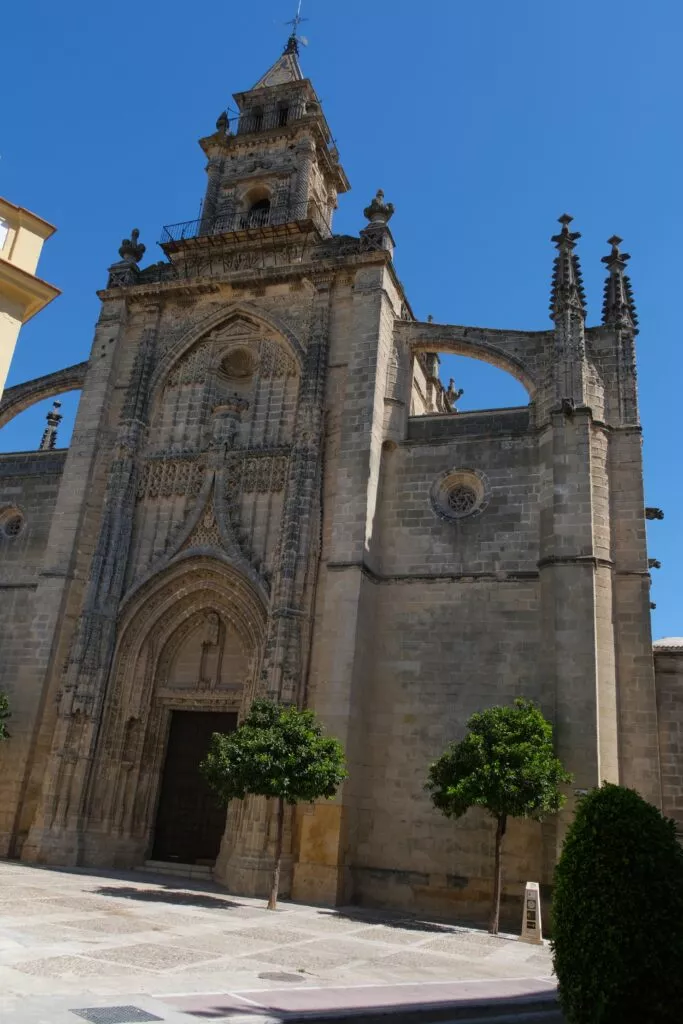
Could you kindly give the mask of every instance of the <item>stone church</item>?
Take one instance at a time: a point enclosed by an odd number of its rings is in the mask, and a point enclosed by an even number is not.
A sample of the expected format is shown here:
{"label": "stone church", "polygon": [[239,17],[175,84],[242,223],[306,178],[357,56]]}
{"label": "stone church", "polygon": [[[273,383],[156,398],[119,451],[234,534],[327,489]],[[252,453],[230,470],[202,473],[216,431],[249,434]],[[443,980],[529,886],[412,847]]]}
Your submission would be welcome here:
{"label": "stone church", "polygon": [[[345,746],[350,775],[336,801],[301,807],[288,821],[285,892],[304,902],[378,904],[441,914],[469,914],[491,893],[493,831],[483,813],[448,822],[434,811],[423,788],[429,763],[462,732],[471,712],[524,695],[537,700],[554,723],[558,753],[575,776],[566,811],[545,823],[513,822],[503,869],[508,898],[529,878],[548,883],[577,791],[618,779],[683,820],[678,733],[682,676],[678,654],[666,648],[666,673],[656,676],[650,628],[650,588],[635,361],[636,315],[619,238],[609,240],[602,324],[589,328],[572,218],[561,216],[555,243],[549,330],[510,331],[417,321],[393,263],[392,206],[378,191],[357,236],[332,233],[338,198],[350,188],[315,89],[301,72],[295,38],[255,86],[234,96],[239,116],[220,115],[215,131],[200,140],[207,162],[207,191],[199,219],[163,228],[163,261],[146,266],[137,230],[124,240],[109,275],[88,360],[8,389],[0,405],[0,425],[35,402],[78,387],[82,392],[71,445],[59,449],[55,408],[38,451],[0,455],[0,686],[12,703],[11,738],[0,745],[0,855],[43,864],[135,868],[151,860],[199,874],[202,868],[236,894],[265,892],[274,850],[271,810],[262,800],[216,808],[196,768],[213,732],[232,730],[256,694],[312,707]],[[457,412],[457,391],[439,378],[439,352],[472,356],[510,372],[529,393],[524,407]]]}

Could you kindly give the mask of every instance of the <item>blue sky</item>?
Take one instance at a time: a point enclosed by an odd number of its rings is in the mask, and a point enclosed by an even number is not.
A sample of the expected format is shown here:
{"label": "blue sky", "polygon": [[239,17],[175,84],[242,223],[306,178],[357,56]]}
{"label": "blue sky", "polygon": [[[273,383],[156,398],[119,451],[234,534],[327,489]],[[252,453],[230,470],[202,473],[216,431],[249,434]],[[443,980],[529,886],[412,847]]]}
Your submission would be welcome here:
{"label": "blue sky", "polygon": [[[680,468],[680,217],[683,6],[675,0],[553,3],[548,0],[424,0],[420,5],[406,0],[304,0],[302,30],[311,40],[300,61],[319,93],[354,190],[340,203],[334,230],[356,233],[363,225],[362,210],[378,187],[395,203],[396,264],[417,316],[445,322],[546,330],[555,220],[565,209],[576,218],[591,323],[599,323],[606,239],[615,232],[624,237],[642,327],[638,342],[641,413],[645,431],[646,501],[664,508],[666,520],[650,524],[650,555],[663,561],[653,586],[655,636],[683,634],[683,610],[677,594],[683,575],[683,548],[678,539],[683,480]],[[3,36],[17,42],[3,48],[3,81],[20,83],[0,112],[0,193],[54,222],[60,230],[46,245],[39,272],[62,289],[63,295],[23,330],[10,377],[10,384],[86,358],[98,312],[97,296],[122,237],[137,225],[150,262],[162,257],[156,245],[163,224],[195,218],[204,187],[203,156],[197,145],[236,91],[251,86],[283,48],[296,1],[152,0],[127,8],[75,0],[60,4],[32,0],[3,9]],[[443,366],[466,390],[462,409],[517,404],[527,399],[515,381],[481,363],[460,360]],[[46,409],[37,407],[0,431],[0,451],[37,447]],[[74,396],[65,396],[66,432],[75,408]]]}

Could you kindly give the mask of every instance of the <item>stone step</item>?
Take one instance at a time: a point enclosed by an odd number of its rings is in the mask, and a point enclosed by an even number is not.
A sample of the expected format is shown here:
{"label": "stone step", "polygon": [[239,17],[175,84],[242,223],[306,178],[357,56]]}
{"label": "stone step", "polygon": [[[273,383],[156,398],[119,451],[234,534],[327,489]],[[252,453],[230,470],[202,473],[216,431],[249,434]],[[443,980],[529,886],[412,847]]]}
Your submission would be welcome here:
{"label": "stone step", "polygon": [[213,868],[207,865],[187,864],[176,862],[169,862],[154,860],[146,860],[143,865],[137,867],[136,871],[153,874],[167,875],[194,879],[199,880],[211,881],[213,877]]}

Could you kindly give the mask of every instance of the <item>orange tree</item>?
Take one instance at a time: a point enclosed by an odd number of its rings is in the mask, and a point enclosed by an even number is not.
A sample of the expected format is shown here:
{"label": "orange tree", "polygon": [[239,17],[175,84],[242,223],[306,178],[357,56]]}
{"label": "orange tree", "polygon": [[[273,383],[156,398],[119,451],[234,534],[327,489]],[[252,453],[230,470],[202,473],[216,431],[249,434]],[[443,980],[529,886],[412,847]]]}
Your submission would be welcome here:
{"label": "orange tree", "polygon": [[565,799],[558,787],[572,780],[554,753],[551,726],[535,703],[518,697],[512,706],[496,706],[472,715],[467,723],[468,732],[462,741],[452,744],[430,768],[426,787],[436,808],[448,817],[459,818],[475,805],[485,808],[496,821],[494,879],[489,931],[496,935],[499,927],[502,846],[509,818],[524,817],[538,820],[559,810]]}
{"label": "orange tree", "polygon": [[209,752],[200,767],[210,786],[220,801],[226,805],[233,799],[245,799],[248,795],[263,796],[275,800],[277,807],[277,827],[274,869],[268,909],[276,909],[283,844],[285,806],[325,798],[333,798],[339,786],[346,777],[343,748],[337,739],[326,736],[313,711],[257,699],[240,726],[231,734],[214,734]]}

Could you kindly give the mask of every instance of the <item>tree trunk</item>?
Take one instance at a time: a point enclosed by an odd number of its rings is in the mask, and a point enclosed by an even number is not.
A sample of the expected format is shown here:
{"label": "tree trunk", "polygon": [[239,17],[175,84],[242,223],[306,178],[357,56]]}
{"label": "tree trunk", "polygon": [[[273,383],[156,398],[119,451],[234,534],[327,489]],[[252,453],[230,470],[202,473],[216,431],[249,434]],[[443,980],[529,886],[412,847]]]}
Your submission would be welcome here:
{"label": "tree trunk", "polygon": [[281,796],[277,802],[277,828],[275,857],[271,891],[267,906],[267,910],[275,910],[279,886],[280,870],[283,846],[284,826],[284,800]]}
{"label": "tree trunk", "polygon": [[495,855],[493,896],[489,928],[489,932],[494,935],[498,934],[499,926],[500,905],[501,893],[501,867],[502,841],[506,831],[506,826],[507,816],[504,814],[498,816],[495,839]]}

